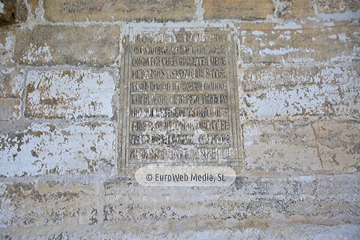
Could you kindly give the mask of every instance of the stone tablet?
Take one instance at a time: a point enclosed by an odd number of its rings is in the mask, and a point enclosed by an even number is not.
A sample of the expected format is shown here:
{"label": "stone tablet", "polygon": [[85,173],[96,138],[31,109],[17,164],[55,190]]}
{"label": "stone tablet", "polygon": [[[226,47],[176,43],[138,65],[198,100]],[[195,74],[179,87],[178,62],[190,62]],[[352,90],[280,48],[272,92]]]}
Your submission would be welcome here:
{"label": "stone tablet", "polygon": [[240,126],[238,106],[238,87],[236,82],[235,49],[229,30],[225,29],[199,28],[184,28],[175,30],[163,27],[156,30],[136,29],[130,29],[129,35],[125,36],[123,41],[124,55],[120,102],[120,142],[119,165],[121,170],[128,171],[134,171],[139,168],[150,164],[184,166],[228,166],[239,171],[242,161],[240,145],[241,141]]}

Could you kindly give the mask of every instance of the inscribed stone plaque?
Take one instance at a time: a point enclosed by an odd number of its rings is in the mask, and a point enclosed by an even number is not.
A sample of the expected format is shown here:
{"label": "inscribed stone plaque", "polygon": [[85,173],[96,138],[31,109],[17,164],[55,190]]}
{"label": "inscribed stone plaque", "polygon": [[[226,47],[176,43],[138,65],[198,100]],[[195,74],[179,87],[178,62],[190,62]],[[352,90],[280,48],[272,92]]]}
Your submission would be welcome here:
{"label": "inscribed stone plaque", "polygon": [[236,79],[236,68],[234,60],[235,48],[229,30],[224,29],[204,28],[171,29],[167,28],[152,29],[130,29],[130,34],[123,39],[124,56],[120,103],[120,149],[119,158],[121,170],[132,171],[149,164],[184,166],[229,166],[235,169],[239,170],[241,166],[241,155],[240,144],[241,140]]}

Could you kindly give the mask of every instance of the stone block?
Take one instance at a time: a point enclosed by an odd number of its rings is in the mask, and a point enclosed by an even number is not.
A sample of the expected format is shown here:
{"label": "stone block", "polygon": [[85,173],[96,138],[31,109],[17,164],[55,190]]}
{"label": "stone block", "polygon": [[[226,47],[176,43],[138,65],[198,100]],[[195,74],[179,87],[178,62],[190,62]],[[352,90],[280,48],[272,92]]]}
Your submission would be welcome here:
{"label": "stone block", "polygon": [[118,56],[119,50],[119,40],[120,30],[118,26],[109,26],[93,25],[85,27],[79,26],[66,26],[60,25],[56,26],[50,25],[37,25],[31,30],[24,30],[20,32],[16,42],[16,61],[22,64],[35,65],[83,65],[100,66],[113,64]]}
{"label": "stone block", "polygon": [[281,25],[269,24],[265,23],[243,24],[240,27],[240,38],[241,42],[240,51],[241,60],[245,63],[296,63],[325,62],[331,64],[338,62],[347,62],[353,60],[359,59],[359,49],[357,46],[359,43],[359,38],[358,25],[355,23],[342,23],[310,24],[305,24],[301,25],[294,22],[287,22]]}
{"label": "stone block", "polygon": [[24,71],[21,69],[13,69],[10,68],[6,69],[0,70],[0,98],[20,98],[22,95],[24,82],[25,80],[24,75]]}
{"label": "stone block", "polygon": [[14,62],[12,58],[13,58],[14,48],[15,37],[13,35],[11,31],[7,31],[0,29],[0,57],[1,55],[0,61],[0,65],[5,66],[13,64]]}
{"label": "stone block", "polygon": [[348,67],[338,66],[325,66],[289,64],[285,66],[281,64],[261,64],[247,65],[243,66],[243,70],[241,76],[242,82],[242,86],[245,91],[253,91],[261,89],[280,89],[284,87],[291,88],[300,85],[332,85],[337,86],[343,90],[341,91],[350,91],[360,89],[360,79],[356,67],[360,67],[360,64],[354,63],[353,65]]}
{"label": "stone block", "polygon": [[275,2],[275,12],[276,16],[281,18],[288,19],[293,18],[300,19],[304,19],[315,16],[314,9],[313,5],[311,0],[278,0],[276,1]]}
{"label": "stone block", "polygon": [[4,177],[19,176],[35,176],[53,174],[91,174],[104,171],[110,173],[118,171],[114,166],[116,162],[115,135],[115,130],[112,122],[80,122],[67,126],[59,126],[48,123],[38,124],[33,124],[24,130],[6,134],[0,136],[0,166],[0,176]]}
{"label": "stone block", "polygon": [[22,234],[20,229],[14,234],[6,233],[3,234],[5,240],[9,239],[30,240],[69,239],[107,239],[111,240],[122,239],[176,239],[182,240],[195,239],[206,239],[210,240],[225,239],[243,239],[252,240],[263,239],[270,240],[287,239],[336,240],[357,240],[360,233],[358,225],[354,224],[331,224],[311,223],[307,222],[303,223],[294,223],[283,226],[264,226],[256,228],[250,228],[244,227],[240,229],[237,226],[232,229],[227,228],[229,221],[224,220],[222,224],[215,225],[215,220],[209,221],[205,224],[193,223],[198,229],[190,230],[183,229],[181,230],[172,230],[162,231],[162,225],[152,221],[153,228],[149,231],[147,230],[132,231],[126,230],[120,231],[122,224],[106,226],[101,229],[95,228],[87,230],[83,228],[73,231],[65,231],[55,234],[34,234],[30,236],[27,234]]}
{"label": "stone block", "polygon": [[351,12],[355,12],[359,11],[360,5],[359,1],[355,0],[330,0],[332,1],[324,0],[316,0],[315,3],[318,13],[323,14],[321,13],[328,14],[341,13],[345,13],[349,11]]}
{"label": "stone block", "polygon": [[192,20],[195,14],[196,10],[195,2],[192,0],[161,0],[155,1],[151,0],[137,1],[114,0],[110,1],[100,0],[102,1],[94,0],[87,1],[79,0],[72,1],[62,0],[55,1],[49,0],[45,0],[44,3],[45,15],[45,19],[49,21],[55,22],[98,21],[102,22],[123,21],[158,21],[162,22],[169,21],[187,21]]}
{"label": "stone block", "polygon": [[310,124],[306,123],[294,123],[292,124],[284,122],[249,122],[243,125],[244,147],[245,158],[244,161],[244,167],[250,171],[281,171],[293,172],[296,171],[313,171],[322,170],[320,158],[318,156],[316,141],[313,130]]}
{"label": "stone block", "polygon": [[26,20],[28,16],[28,12],[24,0],[8,0],[6,1],[1,1],[0,4],[0,27],[3,26],[10,25],[26,21]]}
{"label": "stone block", "polygon": [[357,172],[360,168],[360,124],[357,122],[320,122],[313,124],[317,140],[318,147],[322,164],[324,170],[332,171],[351,172]]}
{"label": "stone block", "polygon": [[237,19],[249,21],[264,19],[266,19],[268,15],[272,15],[274,12],[274,8],[272,0],[226,0],[221,2],[214,0],[203,0],[203,7],[205,11],[204,16],[205,19]]}
{"label": "stone block", "polygon": [[89,225],[98,223],[99,219],[98,211],[100,213],[99,203],[97,198],[98,194],[96,185],[92,184],[53,182],[47,182],[39,184],[32,183],[1,183],[0,187],[1,191],[2,207],[2,216],[0,224],[4,227],[31,227],[52,226],[61,225],[67,221],[71,221],[77,225]]}
{"label": "stone block", "polygon": [[243,97],[244,107],[245,105],[255,118],[262,117],[289,116],[345,116],[360,117],[360,93],[358,87],[347,91],[342,90],[338,85],[324,85],[322,86],[314,85],[308,86],[299,86],[287,89],[268,89],[248,94]]}
{"label": "stone block", "polygon": [[112,103],[112,99],[115,92],[115,84],[111,75],[107,72],[95,73],[97,72],[79,70],[63,71],[53,70],[51,71],[30,71],[27,76],[26,95],[26,103],[25,116],[29,118],[78,118],[101,117],[113,117]]}
{"label": "stone block", "polygon": [[19,119],[21,115],[21,101],[17,99],[0,99],[0,121],[15,120]]}
{"label": "stone block", "polygon": [[[104,204],[104,221],[107,225],[119,223],[117,230],[121,232],[132,226],[132,232],[149,231],[155,232],[160,231],[164,232],[190,230],[212,229],[214,230],[231,226],[235,227],[240,225],[250,227],[272,226],[297,222],[314,222],[325,219],[336,222],[346,219],[350,222],[355,221],[358,216],[356,209],[360,206],[358,201],[359,197],[358,176],[354,175],[330,176],[308,176],[282,178],[272,177],[239,177],[234,184],[227,188],[215,187],[204,187],[182,188],[180,197],[178,189],[171,187],[156,187],[156,191],[152,188],[144,187],[126,179],[109,181],[104,184],[105,191]],[[142,223],[135,226],[131,222]]]}

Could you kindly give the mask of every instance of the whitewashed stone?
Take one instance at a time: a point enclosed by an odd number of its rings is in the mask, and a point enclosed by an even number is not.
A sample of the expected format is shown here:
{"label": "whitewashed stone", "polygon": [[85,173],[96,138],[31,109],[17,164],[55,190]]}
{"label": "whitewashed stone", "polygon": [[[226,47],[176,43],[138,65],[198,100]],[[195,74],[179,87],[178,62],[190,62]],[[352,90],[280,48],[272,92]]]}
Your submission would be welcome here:
{"label": "whitewashed stone", "polygon": [[115,85],[112,76],[107,72],[96,73],[91,71],[77,70],[79,71],[61,71],[54,70],[50,71],[30,71],[27,76],[26,99],[26,105],[25,116],[31,118],[73,118],[96,117],[110,117],[113,115],[112,104],[112,99],[115,92]]}

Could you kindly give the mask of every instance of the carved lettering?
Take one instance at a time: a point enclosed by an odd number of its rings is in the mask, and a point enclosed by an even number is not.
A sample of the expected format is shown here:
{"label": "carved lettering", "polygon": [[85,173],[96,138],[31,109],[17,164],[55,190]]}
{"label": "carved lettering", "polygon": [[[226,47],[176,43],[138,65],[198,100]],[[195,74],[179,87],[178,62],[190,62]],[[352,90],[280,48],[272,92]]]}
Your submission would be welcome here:
{"label": "carved lettering", "polygon": [[222,79],[227,78],[226,69],[220,68],[205,68],[201,69],[136,69],[132,71],[132,78],[135,79],[196,79],[200,78],[213,79]]}
{"label": "carved lettering", "polygon": [[130,158],[134,160],[143,159],[148,160],[152,159],[159,160],[168,160],[175,159],[181,160],[185,159],[200,160],[212,160],[227,159],[232,158],[233,153],[232,153],[231,149],[227,148],[210,148],[188,149],[180,149],[168,148],[156,149],[150,148],[152,149],[131,149],[130,154]]}
{"label": "carved lettering", "polygon": [[179,117],[204,118],[214,117],[219,118],[229,117],[228,116],[229,111],[227,107],[200,107],[196,108],[186,107],[155,107],[151,108],[145,107],[139,108],[130,108],[130,116],[136,118],[175,118]]}
{"label": "carved lettering", "polygon": [[209,57],[193,57],[190,56],[186,57],[133,57],[132,62],[132,66],[137,67],[148,67],[157,66],[155,67],[164,66],[225,66],[226,62],[225,57],[215,57],[217,56]]}
{"label": "carved lettering", "polygon": [[131,104],[136,105],[170,105],[168,104],[176,105],[189,104],[193,105],[216,104],[227,104],[228,100],[228,96],[224,94],[213,94],[201,95],[197,94],[181,95],[155,95],[143,94],[141,95],[131,95]]}
{"label": "carved lettering", "polygon": [[239,137],[233,127],[238,123],[236,119],[238,115],[236,101],[233,94],[236,84],[230,69],[237,67],[229,65],[235,62],[228,56],[234,52],[230,50],[230,40],[228,32],[203,31],[193,32],[182,30],[161,36],[154,34],[138,34],[132,38],[133,44],[127,48],[127,62],[129,66],[125,81],[129,82],[126,89],[128,109],[126,113],[130,122],[126,126],[126,148],[127,153],[126,158],[132,165],[161,162],[166,163],[184,163],[192,161],[198,163],[229,162],[233,163],[237,159],[235,151],[239,150],[238,141]]}
{"label": "carved lettering", "polygon": [[220,131],[229,130],[229,121],[221,119],[211,120],[199,120],[201,121],[190,119],[187,121],[181,121],[174,119],[175,120],[153,121],[148,120],[140,121],[132,121],[131,126],[131,131],[139,131],[143,132],[154,131],[194,131],[200,129],[206,131]]}
{"label": "carved lettering", "polygon": [[225,46],[221,44],[222,45],[190,45],[178,44],[176,45],[161,45],[157,46],[149,45],[136,45],[133,47],[133,51],[134,55],[187,55],[191,54],[192,55],[203,55],[214,54],[221,55],[225,54]]}
{"label": "carved lettering", "polygon": [[130,144],[135,146],[152,145],[166,145],[170,146],[183,145],[191,145],[195,146],[202,145],[214,145],[229,144],[231,140],[230,136],[227,134],[202,134],[198,136],[191,134],[155,134],[135,135],[133,133],[130,137]]}
{"label": "carved lettering", "polygon": [[217,91],[221,92],[227,90],[227,83],[222,81],[223,82],[206,82],[194,81],[172,82],[148,82],[142,81],[140,82],[131,82],[131,92],[165,92],[163,91],[169,92],[173,91],[174,92],[203,92],[208,91],[206,92]]}

